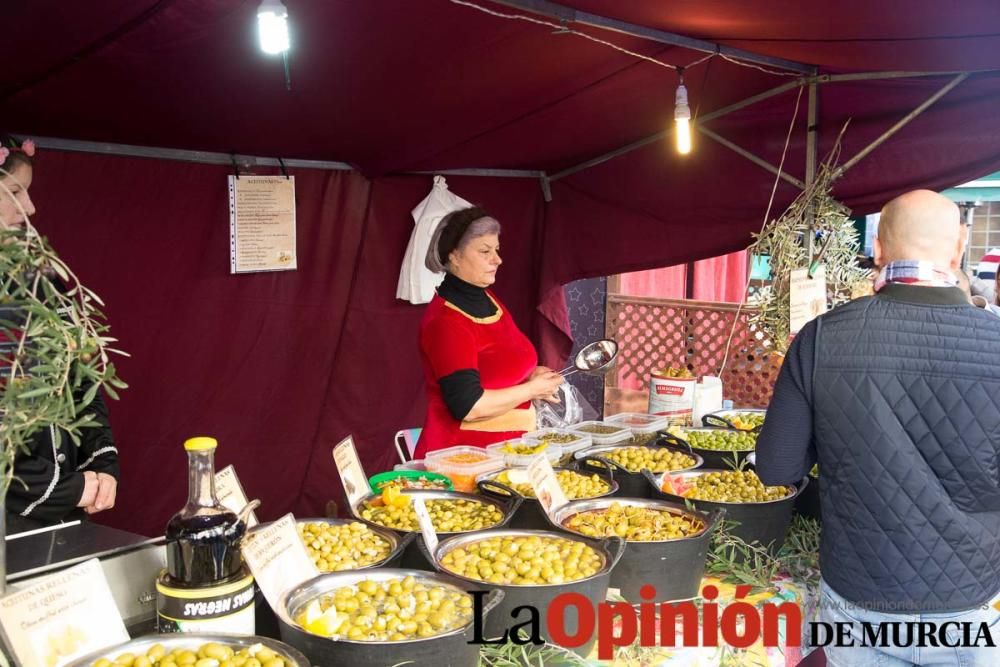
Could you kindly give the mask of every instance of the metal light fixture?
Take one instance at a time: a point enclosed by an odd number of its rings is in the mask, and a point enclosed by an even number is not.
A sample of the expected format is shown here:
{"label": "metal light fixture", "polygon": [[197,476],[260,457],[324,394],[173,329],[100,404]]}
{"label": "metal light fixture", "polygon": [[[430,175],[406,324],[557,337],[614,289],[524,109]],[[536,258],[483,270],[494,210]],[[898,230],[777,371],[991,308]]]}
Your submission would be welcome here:
{"label": "metal light fixture", "polygon": [[290,47],[290,41],[287,20],[288,14],[287,9],[280,0],[263,0],[257,11],[260,48],[266,53],[272,55],[287,53]]}
{"label": "metal light fixture", "polygon": [[679,71],[680,81],[676,92],[675,103],[675,112],[674,116],[675,122],[676,147],[678,152],[683,155],[690,153],[692,147],[690,122],[691,114],[688,102],[687,90],[683,82],[683,72]]}

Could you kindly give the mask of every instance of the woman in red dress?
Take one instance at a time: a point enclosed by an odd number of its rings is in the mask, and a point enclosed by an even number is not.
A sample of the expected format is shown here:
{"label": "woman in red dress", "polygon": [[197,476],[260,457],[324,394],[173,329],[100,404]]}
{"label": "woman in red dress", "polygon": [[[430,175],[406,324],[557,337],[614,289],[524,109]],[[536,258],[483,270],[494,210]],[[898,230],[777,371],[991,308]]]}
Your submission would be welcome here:
{"label": "woman in red dress", "polygon": [[534,399],[558,401],[556,393],[564,378],[549,368],[538,366],[537,353],[529,340],[518,328],[509,312],[488,288],[494,283],[501,260],[499,254],[500,224],[479,207],[452,212],[442,220],[429,247],[426,264],[431,271],[446,271],[445,278],[428,306],[421,323],[420,348],[427,381],[428,406],[426,419],[415,453],[421,459],[427,452],[455,445],[483,446],[518,436],[535,428]]}

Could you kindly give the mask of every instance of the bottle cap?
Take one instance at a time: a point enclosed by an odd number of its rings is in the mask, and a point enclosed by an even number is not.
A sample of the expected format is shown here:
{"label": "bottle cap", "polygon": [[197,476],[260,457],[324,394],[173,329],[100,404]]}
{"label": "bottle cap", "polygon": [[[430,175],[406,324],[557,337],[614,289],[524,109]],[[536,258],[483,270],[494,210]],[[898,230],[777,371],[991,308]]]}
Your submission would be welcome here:
{"label": "bottle cap", "polygon": [[214,450],[217,446],[217,439],[210,437],[194,437],[184,441],[184,447],[186,451],[197,451]]}

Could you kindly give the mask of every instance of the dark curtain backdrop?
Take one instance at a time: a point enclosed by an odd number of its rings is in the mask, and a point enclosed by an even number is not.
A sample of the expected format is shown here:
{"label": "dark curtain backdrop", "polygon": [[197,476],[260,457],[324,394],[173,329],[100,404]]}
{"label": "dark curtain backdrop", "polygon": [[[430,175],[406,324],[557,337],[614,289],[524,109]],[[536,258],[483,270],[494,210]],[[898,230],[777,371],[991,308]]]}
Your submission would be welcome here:
{"label": "dark curtain backdrop", "polygon": [[[326,500],[343,498],[330,449],[349,433],[355,437],[365,468],[373,473],[393,464],[392,436],[397,429],[423,423],[423,378],[417,351],[417,328],[423,308],[394,299],[399,269],[412,226],[410,211],[430,190],[431,177],[414,176],[368,180],[354,172],[295,170],[298,230],[298,271],[230,276],[228,261],[227,167],[44,151],[38,156],[32,193],[39,211],[34,222],[83,280],[103,297],[113,334],[132,356],[119,362],[122,377],[131,385],[110,408],[123,469],[117,507],[99,521],[149,535],[161,534],[170,515],[181,507],[187,494],[183,439],[198,434],[218,437],[217,469],[233,462],[249,496],[262,499],[261,517],[268,520],[293,510],[300,516],[321,516]],[[543,207],[540,186],[532,179],[448,178],[452,190],[492,211],[503,224],[502,249],[504,260],[496,290],[528,335],[541,329],[536,321],[537,265],[533,260],[540,235]]]}

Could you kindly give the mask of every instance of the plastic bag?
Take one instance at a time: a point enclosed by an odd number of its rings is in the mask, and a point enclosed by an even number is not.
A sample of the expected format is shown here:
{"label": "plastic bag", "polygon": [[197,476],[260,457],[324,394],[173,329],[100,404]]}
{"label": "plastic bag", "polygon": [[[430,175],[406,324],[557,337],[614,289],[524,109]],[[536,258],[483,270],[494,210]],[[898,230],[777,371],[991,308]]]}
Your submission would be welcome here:
{"label": "plastic bag", "polygon": [[578,389],[568,382],[564,382],[559,388],[560,403],[552,403],[537,399],[533,403],[536,410],[537,430],[549,428],[565,428],[583,421],[593,420],[599,418],[597,412],[586,400]]}

